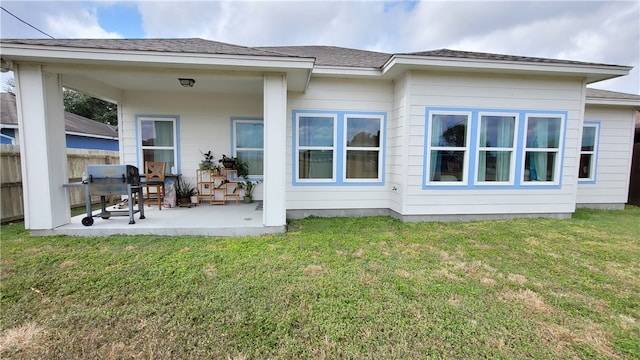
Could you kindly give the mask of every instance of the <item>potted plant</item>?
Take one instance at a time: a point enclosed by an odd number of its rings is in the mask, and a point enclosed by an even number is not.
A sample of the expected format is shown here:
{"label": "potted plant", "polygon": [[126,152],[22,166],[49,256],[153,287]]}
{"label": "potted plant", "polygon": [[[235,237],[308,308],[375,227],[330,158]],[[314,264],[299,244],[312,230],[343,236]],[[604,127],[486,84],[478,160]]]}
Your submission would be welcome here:
{"label": "potted plant", "polygon": [[215,175],[221,175],[223,167],[224,166],[219,165],[215,165],[210,169],[212,174]]}
{"label": "potted plant", "polygon": [[243,199],[245,203],[251,203],[252,201],[252,195],[256,185],[262,181],[261,179],[259,180],[253,181],[246,177],[245,177],[244,181],[239,182],[238,184],[238,188],[243,190],[244,192],[244,197]]}
{"label": "potted plant", "polygon": [[243,161],[241,161],[236,157],[230,157],[223,154],[222,158],[218,161],[227,169],[232,169],[236,170],[239,177],[247,177],[249,173],[249,167],[247,163]]}
{"label": "potted plant", "polygon": [[235,163],[237,159],[235,157],[231,157],[224,154],[223,154],[221,159],[219,159],[219,163],[221,163],[225,168],[229,169],[233,168]]}
{"label": "potted plant", "polygon": [[[197,189],[189,182],[182,178],[178,178],[176,182],[176,195],[177,201],[179,206],[189,206],[190,208],[192,202],[191,197],[193,196],[197,196]],[[196,200],[197,203],[197,197]]]}
{"label": "potted plant", "polygon": [[200,170],[214,169],[213,161],[214,157],[211,151],[207,151],[209,152],[203,153],[201,152],[204,158],[200,163],[199,166]]}

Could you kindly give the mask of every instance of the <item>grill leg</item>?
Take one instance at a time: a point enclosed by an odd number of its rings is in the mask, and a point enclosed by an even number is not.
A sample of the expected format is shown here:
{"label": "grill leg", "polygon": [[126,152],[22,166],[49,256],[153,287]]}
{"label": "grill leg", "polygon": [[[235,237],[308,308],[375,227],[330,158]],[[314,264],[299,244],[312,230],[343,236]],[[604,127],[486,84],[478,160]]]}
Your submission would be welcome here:
{"label": "grill leg", "polygon": [[138,197],[139,201],[139,205],[140,219],[145,219],[144,210],[144,196],[142,188],[142,186],[138,186],[137,189]]}
{"label": "grill leg", "polygon": [[84,186],[85,193],[86,209],[87,216],[86,217],[82,219],[82,224],[85,226],[91,226],[93,223],[93,219],[91,201],[89,186],[90,185],[86,184]]}
{"label": "grill leg", "polygon": [[85,184],[84,189],[85,189],[86,209],[87,217],[92,217],[92,213],[91,198],[90,194],[89,185],[87,184]]}
{"label": "grill leg", "polygon": [[135,224],[134,217],[134,212],[133,208],[135,202],[133,197],[131,184],[127,184],[127,192],[129,205],[128,209],[129,217],[129,224]]}

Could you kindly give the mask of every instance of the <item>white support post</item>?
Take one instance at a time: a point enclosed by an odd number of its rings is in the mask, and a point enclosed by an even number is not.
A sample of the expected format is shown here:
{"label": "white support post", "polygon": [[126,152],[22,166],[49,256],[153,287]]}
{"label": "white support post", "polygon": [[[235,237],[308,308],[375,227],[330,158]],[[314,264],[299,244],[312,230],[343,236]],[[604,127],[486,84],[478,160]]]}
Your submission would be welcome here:
{"label": "white support post", "polygon": [[287,84],[286,75],[278,74],[266,74],[264,78],[264,115],[264,180],[263,187],[264,193],[263,202],[263,221],[265,226],[286,226],[286,120],[287,98]]}
{"label": "white support post", "polygon": [[49,230],[70,222],[70,200],[63,186],[68,180],[62,84],[60,75],[43,72],[42,66],[19,64],[15,72],[17,97],[17,111],[19,127],[24,205],[25,228],[32,230]]}

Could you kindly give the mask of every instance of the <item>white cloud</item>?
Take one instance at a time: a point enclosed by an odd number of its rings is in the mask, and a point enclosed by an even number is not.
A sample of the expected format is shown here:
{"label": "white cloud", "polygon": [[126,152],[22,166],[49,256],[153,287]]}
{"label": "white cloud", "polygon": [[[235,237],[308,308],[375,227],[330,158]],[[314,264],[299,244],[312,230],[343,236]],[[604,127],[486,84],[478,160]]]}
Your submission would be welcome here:
{"label": "white cloud", "polygon": [[[565,59],[636,66],[631,76],[595,85],[613,90],[640,93],[640,12],[640,1],[425,1],[417,3],[372,1],[143,1],[136,2],[142,21],[144,37],[196,37],[248,46],[293,45],[332,45],[388,52],[409,52],[443,48]],[[96,11],[109,2],[61,2],[3,1],[3,5],[34,25],[56,37],[65,38],[81,37],[86,38],[121,37],[118,33],[105,31],[98,22]],[[31,29],[16,22],[2,12],[2,37],[44,37]]]}
{"label": "white cloud", "polygon": [[[3,6],[20,19],[43,32],[56,38],[122,38],[120,34],[104,30],[99,24],[96,11],[97,2],[59,1],[2,1]],[[2,11],[2,22],[1,26],[3,38],[45,38],[48,37],[33,28]]]}
{"label": "white cloud", "polygon": [[44,19],[46,24],[45,28],[48,29],[50,35],[56,38],[122,38],[120,34],[113,32],[109,32],[103,29],[99,24],[97,17],[95,8],[80,8],[73,12],[55,13],[47,14]]}

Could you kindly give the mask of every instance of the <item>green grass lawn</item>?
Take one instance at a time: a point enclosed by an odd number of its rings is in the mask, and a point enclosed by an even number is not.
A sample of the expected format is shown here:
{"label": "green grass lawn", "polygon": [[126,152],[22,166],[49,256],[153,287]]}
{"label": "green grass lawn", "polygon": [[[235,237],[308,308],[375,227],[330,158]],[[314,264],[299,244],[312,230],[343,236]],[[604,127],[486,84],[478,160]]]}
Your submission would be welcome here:
{"label": "green grass lawn", "polygon": [[534,219],[456,223],[405,223],[386,217],[320,219],[314,218],[291,222],[287,234],[237,238],[125,236],[103,238],[53,237],[31,237],[20,224],[2,226],[1,267],[0,358],[119,359],[125,358],[270,359],[366,359],[467,358],[541,359],[564,358],[640,359],[640,207],[628,207],[623,211],[578,210],[570,220]]}

